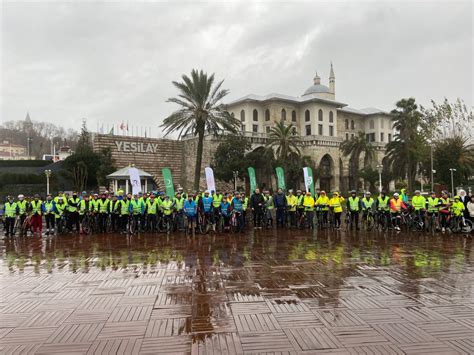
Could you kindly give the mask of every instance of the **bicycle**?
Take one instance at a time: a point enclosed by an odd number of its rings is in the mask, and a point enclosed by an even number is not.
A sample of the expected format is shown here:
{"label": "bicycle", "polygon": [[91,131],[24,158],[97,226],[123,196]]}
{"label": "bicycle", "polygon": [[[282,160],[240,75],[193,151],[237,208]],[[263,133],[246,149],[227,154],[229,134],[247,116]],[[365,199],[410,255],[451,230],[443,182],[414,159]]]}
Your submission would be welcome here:
{"label": "bicycle", "polygon": [[386,231],[389,227],[389,220],[388,211],[380,211],[380,210],[376,212],[375,217],[375,224],[379,230],[384,231]]}
{"label": "bicycle", "polygon": [[434,235],[435,233],[439,228],[438,214],[435,212],[429,212],[427,217],[426,226],[426,230],[431,233],[430,234]]}
{"label": "bicycle", "polygon": [[473,230],[473,226],[472,221],[466,219],[462,216],[454,216],[452,214],[448,222],[449,230],[453,233],[464,233],[469,234]]}
{"label": "bicycle", "polygon": [[373,228],[375,224],[374,214],[373,213],[371,209],[370,208],[365,211],[364,212],[364,217],[362,222],[365,230],[367,231],[371,231]]}
{"label": "bicycle", "polygon": [[243,229],[241,225],[241,218],[240,220],[241,213],[237,211],[233,211],[231,212],[230,225],[230,229],[232,233],[235,233],[243,231]]}

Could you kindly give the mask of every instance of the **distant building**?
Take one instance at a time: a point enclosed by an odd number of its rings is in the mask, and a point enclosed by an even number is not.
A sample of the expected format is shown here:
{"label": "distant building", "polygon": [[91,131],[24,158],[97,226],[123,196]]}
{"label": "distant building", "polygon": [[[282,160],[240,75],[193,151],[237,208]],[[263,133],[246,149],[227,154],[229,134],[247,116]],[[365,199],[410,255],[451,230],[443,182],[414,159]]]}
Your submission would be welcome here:
{"label": "distant building", "polygon": [[73,152],[69,146],[63,146],[59,148],[59,150],[53,154],[44,154],[42,160],[49,160],[55,162],[61,161],[65,159],[73,154]]}
{"label": "distant building", "polygon": [[23,160],[32,159],[26,154],[27,149],[25,146],[11,143],[8,141],[3,141],[0,145],[0,160]]}

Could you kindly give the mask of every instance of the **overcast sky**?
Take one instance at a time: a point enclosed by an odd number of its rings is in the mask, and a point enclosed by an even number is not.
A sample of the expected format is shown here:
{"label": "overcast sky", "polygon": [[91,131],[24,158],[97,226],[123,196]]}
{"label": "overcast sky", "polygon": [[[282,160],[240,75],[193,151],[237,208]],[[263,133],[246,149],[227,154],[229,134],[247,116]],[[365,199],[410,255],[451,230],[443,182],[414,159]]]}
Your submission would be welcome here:
{"label": "overcast sky", "polygon": [[473,102],[473,7],[471,1],[435,1],[263,2],[155,2],[91,1],[59,3],[54,1],[25,3],[3,1],[1,19],[2,40],[1,45],[1,120],[21,120],[28,110],[32,119],[53,122],[69,128],[79,128],[81,118],[86,117],[90,129],[95,130],[99,121],[106,127],[128,120],[130,125],[154,126],[153,135],[158,133],[157,125],[177,107],[164,101],[177,93],[171,83],[195,67],[216,74],[217,79],[225,79],[224,87],[230,90],[228,101],[251,93],[264,95],[272,92],[300,96],[311,83],[316,69],[327,86],[330,60],[334,63],[336,78],[336,99],[356,108],[375,107],[390,110],[399,98],[413,96],[422,104],[427,104],[431,98],[436,99],[461,97],[470,107]]}

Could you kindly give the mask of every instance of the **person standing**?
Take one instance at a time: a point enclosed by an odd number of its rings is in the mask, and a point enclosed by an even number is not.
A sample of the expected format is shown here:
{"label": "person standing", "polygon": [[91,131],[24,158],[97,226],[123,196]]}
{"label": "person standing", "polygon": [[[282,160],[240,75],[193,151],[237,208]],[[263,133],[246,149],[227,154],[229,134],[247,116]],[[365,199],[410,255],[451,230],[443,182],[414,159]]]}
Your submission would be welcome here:
{"label": "person standing", "polygon": [[394,229],[400,232],[400,228],[401,218],[400,219],[401,210],[407,208],[405,204],[400,197],[398,193],[394,193],[392,198],[389,203],[390,205],[390,210],[392,218],[394,221]]}
{"label": "person standing", "polygon": [[305,220],[306,224],[310,229],[314,229],[314,211],[315,201],[310,191],[307,191],[306,194],[303,199],[303,204],[305,216]]}
{"label": "person standing", "polygon": [[326,225],[327,226],[328,222],[329,200],[329,198],[324,190],[320,191],[319,196],[316,201],[316,205],[318,216],[318,222],[324,229]]}
{"label": "person standing", "polygon": [[355,226],[356,230],[359,230],[359,218],[360,204],[360,200],[358,196],[356,196],[356,191],[352,190],[350,194],[351,196],[348,198],[347,203],[347,208],[350,214],[350,230],[352,230],[355,224]]}
{"label": "person standing", "polygon": [[474,223],[474,195],[472,196],[471,196],[469,201],[468,201],[466,205],[468,213],[468,217],[470,221]]}
{"label": "person standing", "polygon": [[194,234],[195,229],[196,225],[197,209],[197,205],[193,198],[193,194],[188,194],[187,197],[188,197],[184,203],[183,208],[187,221],[187,225],[188,231]]}
{"label": "person standing", "polygon": [[55,223],[57,210],[56,209],[56,203],[53,199],[52,195],[48,194],[46,201],[44,203],[44,211],[46,226],[46,235],[53,234],[55,233]]}
{"label": "person standing", "polygon": [[336,230],[339,230],[341,225],[341,217],[343,210],[342,204],[344,201],[344,197],[340,196],[338,192],[333,192],[333,196],[329,201],[329,207],[332,209],[333,213],[333,220],[334,226]]}
{"label": "person standing", "polygon": [[298,201],[297,197],[293,194],[293,190],[290,189],[289,192],[288,196],[286,197],[287,201],[287,208],[288,216],[291,228],[295,228],[296,226],[296,213],[297,209]]}
{"label": "person standing", "polygon": [[266,223],[265,228],[273,228],[273,216],[274,204],[273,197],[271,196],[269,191],[268,190],[264,192],[265,206],[265,219]]}
{"label": "person standing", "polygon": [[277,228],[281,228],[284,226],[285,220],[285,215],[287,204],[287,202],[286,197],[281,188],[279,188],[273,198],[275,209],[276,207],[276,220]]}
{"label": "person standing", "polygon": [[256,188],[256,189],[250,200],[251,208],[253,213],[253,217],[254,229],[261,228],[261,224],[263,216],[264,205],[265,203],[263,195],[261,193],[259,188]]}
{"label": "person standing", "polygon": [[33,233],[36,234],[39,230],[39,234],[42,234],[42,215],[44,211],[44,206],[38,194],[35,194],[33,199],[30,204],[31,204],[32,223]]}
{"label": "person standing", "polygon": [[14,235],[14,228],[17,215],[18,216],[19,212],[19,208],[18,203],[14,201],[13,196],[9,195],[7,198],[7,201],[4,206],[5,225],[6,237],[10,236],[11,237],[15,236]]}

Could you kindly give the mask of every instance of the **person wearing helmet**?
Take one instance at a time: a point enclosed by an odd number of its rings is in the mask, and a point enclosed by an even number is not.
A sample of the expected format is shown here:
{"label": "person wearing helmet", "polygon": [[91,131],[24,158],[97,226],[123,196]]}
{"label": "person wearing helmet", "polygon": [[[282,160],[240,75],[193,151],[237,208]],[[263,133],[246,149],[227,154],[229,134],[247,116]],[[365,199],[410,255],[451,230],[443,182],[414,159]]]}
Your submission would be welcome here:
{"label": "person wearing helmet", "polygon": [[421,195],[421,191],[420,190],[416,190],[412,199],[412,205],[414,209],[415,214],[420,216],[421,219],[424,223],[424,216],[426,208],[426,202],[427,204],[425,197]]}
{"label": "person wearing helmet", "polygon": [[[440,208],[441,200],[436,196],[436,192],[432,191],[430,195],[426,200],[426,207],[427,213],[430,219],[436,224],[438,220],[438,216]],[[427,228],[428,230],[428,225]]]}
{"label": "person wearing helmet", "polygon": [[399,193],[395,193],[394,192],[393,197],[390,201],[390,210],[392,218],[393,219],[395,224],[394,227],[395,230],[400,231],[401,217],[401,213],[402,209],[406,209],[407,208],[405,204],[400,197]]}
{"label": "person wearing helmet", "polygon": [[17,205],[19,209],[19,215],[20,221],[19,225],[22,226],[27,216],[27,212],[28,212],[30,207],[28,202],[23,194],[19,194],[21,195],[18,195]]}
{"label": "person wearing helmet", "polygon": [[71,197],[67,200],[68,210],[68,229],[72,232],[73,226],[78,234],[80,231],[79,218],[79,214],[78,210],[80,206],[80,199],[75,191],[74,193],[73,191],[72,197]]}
{"label": "person wearing helmet", "polygon": [[296,228],[296,213],[298,202],[298,198],[293,194],[293,190],[291,189],[290,189],[286,198],[287,202],[287,213],[289,221],[290,227],[292,228]]}
{"label": "person wearing helmet", "polygon": [[333,224],[335,229],[339,231],[341,224],[341,217],[343,210],[343,205],[344,199],[343,197],[339,195],[337,191],[333,192],[333,196],[329,201],[329,206],[331,209],[333,213]]}
{"label": "person wearing helmet", "polygon": [[305,217],[304,224],[305,222],[305,227],[309,227],[311,229],[315,228],[314,227],[314,211],[315,201],[310,191],[306,191],[306,196],[304,196],[303,203]]}
{"label": "person wearing helmet", "polygon": [[459,196],[456,195],[454,198],[454,202],[452,204],[450,208],[452,214],[456,217],[462,217],[464,213],[465,207],[461,200]]}
{"label": "person wearing helmet", "polygon": [[188,231],[192,234],[194,234],[195,229],[196,225],[197,209],[197,205],[195,201],[194,200],[194,196],[190,193],[189,193],[185,202],[184,203],[183,208],[187,221],[187,225]]}
{"label": "person wearing helmet", "polygon": [[56,197],[58,198],[53,202],[55,202],[55,206],[56,212],[55,216],[57,229],[57,233],[60,234],[63,232],[64,223],[65,217],[65,213],[67,209],[67,205],[63,196],[61,195]]}
{"label": "person wearing helmet", "polygon": [[371,192],[367,191],[361,201],[363,216],[362,215],[364,222],[370,212],[371,214],[374,209],[374,204],[375,204],[374,200],[371,196]]}
{"label": "person wearing helmet", "polygon": [[18,204],[14,200],[13,196],[9,195],[5,204],[3,208],[3,214],[5,217],[5,236],[7,237],[11,236],[12,238],[14,235],[14,228],[17,215],[18,216],[19,212],[19,208]]}
{"label": "person wearing helmet", "polygon": [[347,200],[347,210],[350,214],[350,230],[352,230],[355,224],[356,231],[357,230],[359,230],[359,212],[361,208],[360,198],[356,196],[356,192],[357,191],[353,190],[350,192],[350,196]]}
{"label": "person wearing helmet", "polygon": [[56,208],[56,204],[51,194],[48,194],[45,202],[44,203],[44,211],[46,226],[46,235],[54,234],[55,232],[55,225],[57,209]]}
{"label": "person wearing helmet", "polygon": [[408,204],[409,200],[409,198],[405,188],[402,188],[400,191],[399,197],[400,197],[402,202],[406,205]]}
{"label": "person wearing helmet", "polygon": [[315,203],[316,205],[316,211],[318,219],[318,224],[322,226],[321,227],[323,230],[328,224],[328,220],[329,202],[329,198],[324,190],[321,190],[317,199]]}
{"label": "person wearing helmet", "polygon": [[446,191],[442,191],[441,193],[441,197],[439,201],[439,211],[440,223],[441,229],[443,233],[445,232],[447,227],[448,227],[448,221],[450,213],[451,202],[449,197],[449,193]]}
{"label": "person wearing helmet", "polygon": [[379,220],[379,224],[381,224],[384,229],[388,227],[389,227],[390,220],[390,216],[389,210],[390,212],[389,202],[390,200],[386,193],[386,191],[382,190],[379,196],[376,201],[376,205],[377,213],[378,211],[380,217]]}
{"label": "person wearing helmet", "polygon": [[32,222],[31,222],[33,230],[34,235],[35,234],[39,231],[40,236],[42,233],[42,215],[44,212],[44,207],[43,203],[40,199],[40,196],[37,194],[35,194],[33,199],[30,204],[31,204]]}

